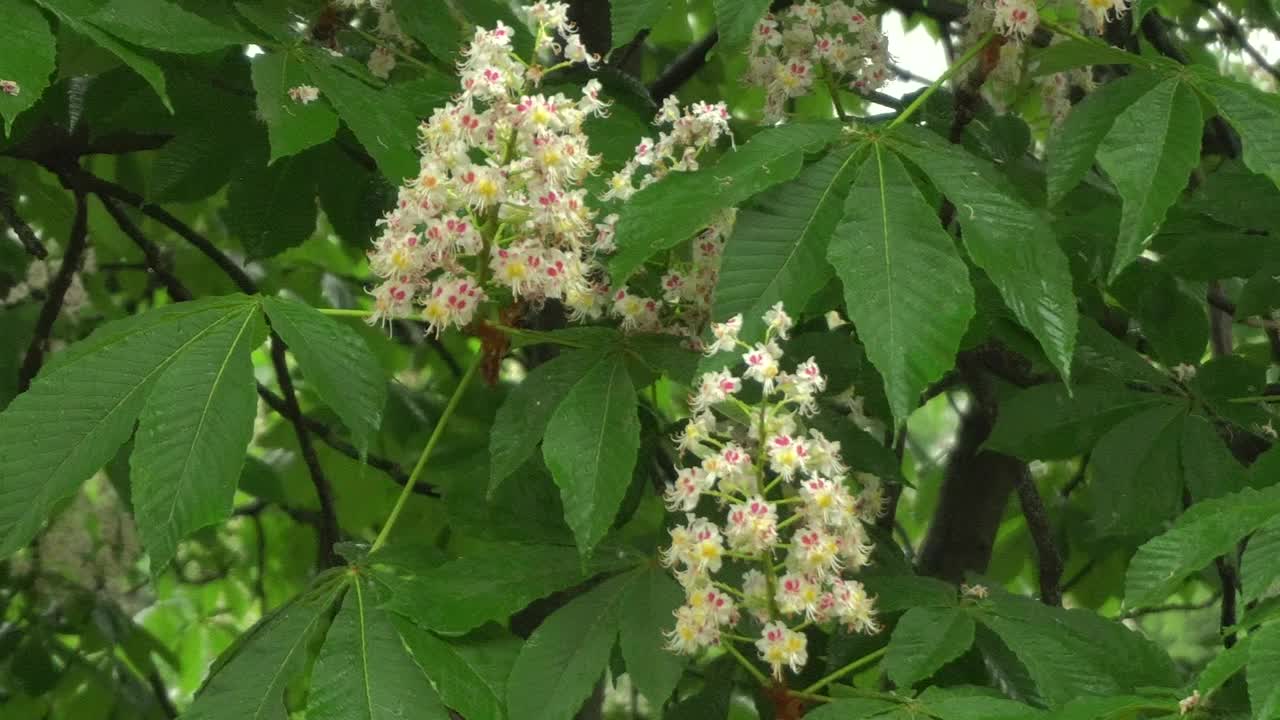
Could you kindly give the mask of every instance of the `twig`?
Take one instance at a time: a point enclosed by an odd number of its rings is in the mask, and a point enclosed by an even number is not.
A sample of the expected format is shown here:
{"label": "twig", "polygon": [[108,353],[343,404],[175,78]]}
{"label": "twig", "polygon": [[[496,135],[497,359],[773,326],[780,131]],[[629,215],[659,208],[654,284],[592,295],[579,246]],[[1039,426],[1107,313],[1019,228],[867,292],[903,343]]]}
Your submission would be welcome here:
{"label": "twig", "polygon": [[146,237],[118,203],[110,197],[98,194],[98,198],[121,231],[133,241],[143,253],[147,267],[151,273],[166,289],[171,298],[176,302],[190,301],[193,296],[177,277],[170,272],[157,246]]}
{"label": "twig", "polygon": [[1235,303],[1228,299],[1219,286],[1213,286],[1207,295],[1207,302],[1214,308],[1232,317],[1236,322],[1260,329],[1280,330],[1280,321],[1251,316],[1243,318],[1235,318],[1237,309]]}
{"label": "twig", "polygon": [[49,253],[31,228],[18,214],[10,196],[4,188],[0,186],[0,216],[15,233],[28,253],[39,259],[45,259]]}
{"label": "twig", "polygon": [[[1236,643],[1236,634],[1225,630],[1236,625],[1236,591],[1239,581],[1237,572],[1231,563],[1230,557],[1224,556],[1215,557],[1215,565],[1221,586],[1222,598],[1220,617],[1220,627],[1223,633],[1223,645],[1229,649]],[[1233,346],[1231,316],[1224,311],[1212,306],[1209,311],[1211,349],[1214,357],[1224,357],[1232,354]],[[1222,293],[1219,281],[1212,281],[1209,286],[1207,297]],[[1184,503],[1189,505],[1190,495],[1184,489]]]}
{"label": "twig", "polygon": [[45,302],[38,317],[31,342],[26,352],[18,377],[18,392],[25,392],[38,372],[43,362],[45,350],[55,322],[61,311],[65,296],[80,265],[87,243],[87,203],[83,193],[77,192],[75,196],[76,208],[67,248],[58,271],[48,288]]}
{"label": "twig", "polygon": [[1260,67],[1278,80],[1280,80],[1280,69],[1273,65],[1249,42],[1245,33],[1234,19],[1217,7],[1216,3],[1205,0],[1200,0],[1200,4],[1208,10],[1218,21],[1222,27],[1222,34],[1231,39]]}
{"label": "twig", "polygon": [[1063,570],[1063,561],[1052,536],[1052,532],[1045,507],[1025,465],[1014,483],[1022,511],[1035,546],[1039,565],[1038,576],[1042,603],[1052,606],[1061,606],[1062,597],[1061,582]]}

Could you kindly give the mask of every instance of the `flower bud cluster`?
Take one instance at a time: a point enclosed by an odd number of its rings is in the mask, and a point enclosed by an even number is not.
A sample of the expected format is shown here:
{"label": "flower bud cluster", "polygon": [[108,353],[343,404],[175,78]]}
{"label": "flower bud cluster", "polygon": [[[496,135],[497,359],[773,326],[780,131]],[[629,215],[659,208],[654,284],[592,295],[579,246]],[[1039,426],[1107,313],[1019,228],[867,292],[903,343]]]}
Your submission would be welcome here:
{"label": "flower bud cluster", "polygon": [[781,13],[768,13],[756,24],[749,52],[750,64],[745,80],[749,84],[763,88],[766,92],[765,117],[772,120],[784,118],[786,100],[809,94],[814,83],[825,78],[856,91],[865,92],[881,88],[889,78],[889,58],[887,40],[875,19],[860,11],[861,0],[848,4],[840,0],[822,4],[809,0],[794,5]]}
{"label": "flower bud cluster", "polygon": [[[817,398],[826,388],[826,380],[812,357],[784,371],[781,342],[787,339],[793,322],[779,303],[764,315],[766,330],[763,340],[750,345],[740,339],[742,316],[712,326],[707,353],[738,352],[742,364],[703,374],[689,400],[692,417],[676,439],[682,456],[691,460],[667,487],[664,499],[671,513],[684,513],[684,522],[670,529],[671,543],[661,557],[686,591],[686,603],[676,611],[676,626],[668,635],[668,648],[686,654],[720,643],[742,623],[756,623],[758,655],[779,678],[784,665],[797,673],[807,661],[805,625],[839,623],[851,632],[878,632],[873,600],[859,582],[846,576],[869,564],[872,548],[865,526],[883,511],[882,487],[876,476],[850,472],[841,457],[841,445],[807,424],[818,412]],[[742,577],[737,588],[717,578],[727,563],[739,564],[741,573],[726,573],[723,577]],[[759,400],[751,404],[743,399],[747,382],[759,387]]]}

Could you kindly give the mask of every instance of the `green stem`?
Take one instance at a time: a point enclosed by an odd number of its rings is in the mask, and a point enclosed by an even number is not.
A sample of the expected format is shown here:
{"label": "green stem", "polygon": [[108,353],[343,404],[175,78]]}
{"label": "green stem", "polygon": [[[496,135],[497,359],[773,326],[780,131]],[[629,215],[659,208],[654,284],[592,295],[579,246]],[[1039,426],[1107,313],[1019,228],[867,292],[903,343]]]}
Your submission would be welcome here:
{"label": "green stem", "polygon": [[766,675],[757,668],[731,644],[721,643],[720,647],[724,649],[731,655],[764,687],[769,687],[771,683]]}
{"label": "green stem", "polygon": [[1227,402],[1236,403],[1275,403],[1280,402],[1280,395],[1258,395],[1254,396],[1249,396],[1229,398]]}
{"label": "green stem", "polygon": [[995,36],[994,31],[990,31],[984,35],[970,48],[927,87],[925,91],[914,100],[887,126],[891,130],[904,122],[923,106],[930,96],[934,93],[947,81],[985,49],[988,44]]}
{"label": "green stem", "polygon": [[876,661],[887,652],[887,645],[862,657],[839,669],[822,678],[802,691],[806,693],[814,693],[831,683]]}
{"label": "green stem", "polygon": [[371,554],[384,545],[418,480],[422,475],[432,451],[443,435],[443,431],[480,366],[484,357],[484,353],[477,353],[474,359],[459,382],[430,436],[401,493],[391,511],[382,529],[370,549]]}
{"label": "green stem", "polygon": [[324,315],[340,317],[352,317],[365,318],[369,317],[372,313],[366,310],[354,309],[322,308],[316,308],[317,311]]}
{"label": "green stem", "polygon": [[842,104],[839,96],[840,90],[835,78],[828,67],[824,66],[824,78],[832,99],[832,102],[838,118],[842,121],[847,121],[849,118]]}

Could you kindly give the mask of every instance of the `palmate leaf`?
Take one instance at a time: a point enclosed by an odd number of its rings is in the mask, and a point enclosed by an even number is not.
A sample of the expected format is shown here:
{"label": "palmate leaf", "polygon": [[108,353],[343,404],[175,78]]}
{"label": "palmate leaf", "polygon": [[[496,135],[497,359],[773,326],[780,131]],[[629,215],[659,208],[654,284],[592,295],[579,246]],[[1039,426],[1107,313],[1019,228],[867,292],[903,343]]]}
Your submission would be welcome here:
{"label": "palmate leaf", "polygon": [[305,669],[309,642],[329,621],[331,608],[345,587],[333,574],[319,579],[315,587],[263,619],[239,638],[214,665],[208,678],[189,709],[182,716],[182,720],[285,720],[288,716],[284,698],[285,688]]}
{"label": "palmate leaf", "polygon": [[306,717],[312,720],[407,720],[411,718],[426,720],[447,720],[450,716],[427,677],[413,660],[397,631],[390,613],[374,606],[371,591],[359,575],[354,575],[338,612],[328,630],[313,671]]}
{"label": "palmate leaf", "polygon": [[638,192],[622,206],[616,228],[615,240],[618,250],[610,260],[609,269],[614,281],[621,282],[657,252],[677,245],[707,226],[721,210],[732,207],[768,188],[795,177],[802,167],[804,152],[816,149],[836,137],[840,129],[836,123],[797,123],[761,131],[735,150],[730,150],[716,162],[693,172],[670,174]]}
{"label": "palmate leaf", "polygon": [[569,720],[589,695],[605,668],[618,633],[619,605],[632,579],[628,574],[609,580],[576,598],[549,616],[529,638],[517,658],[507,685],[508,708],[518,709],[521,720]]}
{"label": "palmate leaf", "polygon": [[338,117],[324,98],[305,104],[293,101],[288,95],[289,89],[308,83],[308,77],[302,60],[292,56],[289,52],[275,52],[253,59],[251,66],[251,74],[259,117],[266,123],[270,145],[270,163],[334,138],[338,128]]}
{"label": "palmate leaf", "polygon": [[241,294],[176,304],[102,326],[90,336],[53,357],[28,391],[14,399],[0,416],[0,557],[10,555],[33,537],[56,502],[74,493],[81,483],[107,463],[130,435],[149,393],[169,365],[211,333],[243,317],[256,303]]}
{"label": "palmate leaf", "polygon": [[1189,86],[1176,78],[1162,81],[1120,113],[1099,147],[1098,160],[1124,200],[1118,239],[1109,274],[1109,280],[1114,280],[1125,267],[1140,255],[1147,241],[1160,226],[1168,209],[1179,197],[1191,172],[1199,164],[1201,131],[1203,124],[1199,101]]}
{"label": "palmate leaf", "polygon": [[847,307],[870,359],[883,376],[887,396],[896,419],[902,423],[916,407],[921,392],[954,365],[956,352],[974,311],[974,298],[966,267],[949,235],[938,223],[932,209],[917,190],[901,161],[877,143],[873,145],[845,202],[843,222],[836,229],[826,253],[843,284]]}
{"label": "palmate leaf", "polygon": [[1182,582],[1184,578],[1209,564],[1216,557],[1232,552],[1239,540],[1261,527],[1280,513],[1280,484],[1262,491],[1246,488],[1230,495],[1197,503],[1180,516],[1171,529],[1141,546],[1130,563],[1125,580],[1125,603],[1130,607],[1140,607],[1161,601]]}
{"label": "palmate leaf", "polygon": [[1240,135],[1244,163],[1255,172],[1268,176],[1280,186],[1280,98],[1273,93],[1268,93],[1241,82],[1225,78],[1208,69],[1194,67],[1195,86],[1214,103],[1219,113]]}
{"label": "palmate leaf", "polygon": [[1063,378],[1069,381],[1079,319],[1067,258],[1057,243],[1045,218],[1001,189],[991,170],[971,155],[922,128],[904,127],[896,129],[891,146],[920,168],[955,205],[965,247],[973,261],[986,272],[1019,322],[1032,333]]}
{"label": "palmate leaf", "polygon": [[488,625],[462,637],[444,639],[405,620],[398,616],[393,621],[421,669],[431,680],[445,704],[469,720],[502,720],[508,716],[505,704],[506,682],[521,647],[520,639],[496,625]]}
{"label": "palmate leaf", "polygon": [[566,520],[583,555],[589,555],[611,526],[632,479],[640,441],[636,393],[623,354],[615,352],[605,355],[571,388],[550,419],[543,442],[543,457],[561,494]]}
{"label": "palmate leaf", "polygon": [[863,154],[853,147],[835,149],[821,160],[803,169],[796,178],[766,191],[739,212],[733,234],[725,247],[713,305],[713,317],[723,320],[741,312],[744,317],[744,336],[753,338],[761,327],[761,317],[774,303],[783,302],[787,308],[798,310],[830,277],[826,256],[828,243],[843,213],[845,198]]}
{"label": "palmate leaf", "polygon": [[365,445],[379,429],[386,398],[386,383],[381,367],[363,339],[351,329],[304,304],[278,297],[264,297],[263,304],[272,328],[278,333],[296,358],[306,380],[324,402],[334,410],[356,439],[358,445]]}
{"label": "palmate leaf", "polygon": [[252,437],[256,412],[256,397],[251,352],[262,341],[264,332],[261,314],[257,305],[247,305],[192,345],[171,363],[150,393],[141,417],[130,464],[134,515],[155,575],[164,570],[175,551],[178,541],[196,529],[220,522],[229,516],[246,449]]}
{"label": "palmate leaf", "polygon": [[972,617],[962,609],[915,607],[905,613],[894,628],[884,663],[885,670],[896,685],[906,688],[930,676],[949,662],[966,652],[973,643],[975,627]]}
{"label": "palmate leaf", "polygon": [[14,118],[37,102],[49,84],[49,78],[55,68],[56,42],[47,20],[37,7],[23,0],[8,5],[5,10],[5,40],[0,49],[0,68],[3,68],[4,78],[18,83],[20,90],[16,96],[0,92],[0,115],[5,121],[5,135],[12,129]]}

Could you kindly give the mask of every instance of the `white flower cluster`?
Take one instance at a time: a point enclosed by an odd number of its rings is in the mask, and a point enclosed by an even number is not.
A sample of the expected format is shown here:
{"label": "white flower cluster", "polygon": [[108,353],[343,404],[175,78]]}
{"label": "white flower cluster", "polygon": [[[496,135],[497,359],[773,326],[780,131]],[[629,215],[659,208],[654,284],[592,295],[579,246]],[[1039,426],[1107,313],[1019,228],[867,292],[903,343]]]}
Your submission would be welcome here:
{"label": "white flower cluster", "polygon": [[[682,453],[695,457],[697,464],[682,468],[663,496],[670,511],[686,513],[686,522],[670,529],[671,544],[662,557],[686,591],[687,603],[676,611],[676,626],[667,636],[670,650],[687,654],[722,642],[722,634],[742,622],[739,604],[762,626],[755,647],[778,678],[784,665],[797,672],[807,662],[806,637],[799,631],[810,623],[840,623],[853,632],[877,633],[874,602],[860,583],[844,576],[868,564],[872,548],[865,526],[882,512],[883,496],[878,477],[851,473],[840,457],[841,446],[815,429],[804,430],[805,419],[817,414],[817,395],[826,389],[826,380],[812,358],[798,364],[792,373],[781,370],[782,351],[778,341],[787,339],[793,322],[778,303],[764,317],[767,328],[764,340],[750,345],[739,339],[742,316],[713,326],[708,352],[740,351],[745,368],[739,378],[728,368],[704,374],[689,401],[694,415],[676,440]],[[714,578],[727,560],[745,564],[739,589]],[[738,397],[746,380],[758,384],[762,394],[758,404],[748,404]],[[722,525],[695,513],[701,505],[725,512]]]}
{"label": "white flower cluster", "polygon": [[837,0],[824,4],[809,0],[794,5],[781,14],[768,13],[756,24],[749,52],[750,66],[745,79],[750,84],[764,88],[766,92],[765,118],[775,120],[784,117],[786,100],[808,94],[816,81],[826,78],[856,91],[873,91],[884,85],[889,76],[889,56],[886,36],[881,32],[875,19],[858,10],[863,0],[856,0],[853,5]]}
{"label": "white flower cluster", "polygon": [[[517,298],[537,302],[553,297],[589,315],[603,303],[588,277],[591,242],[596,236],[594,217],[583,183],[599,164],[599,157],[590,153],[582,125],[586,118],[606,112],[598,81],[589,81],[578,99],[529,93],[544,71],[523,61],[511,51],[512,29],[500,23],[492,30],[478,29],[459,66],[462,91],[420,127],[422,157],[418,175],[400,188],[397,206],[380,221],[383,231],[370,254],[370,267],[383,281],[373,292],[376,310],[373,322],[409,315],[417,305],[433,331],[468,324],[486,295],[483,280],[487,275]],[[551,31],[569,37],[566,46],[576,43],[562,3],[537,3],[528,12],[538,23],[538,46],[554,47]]]}

